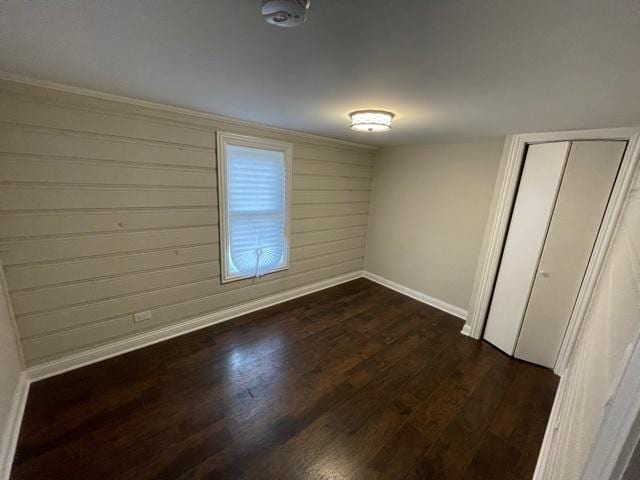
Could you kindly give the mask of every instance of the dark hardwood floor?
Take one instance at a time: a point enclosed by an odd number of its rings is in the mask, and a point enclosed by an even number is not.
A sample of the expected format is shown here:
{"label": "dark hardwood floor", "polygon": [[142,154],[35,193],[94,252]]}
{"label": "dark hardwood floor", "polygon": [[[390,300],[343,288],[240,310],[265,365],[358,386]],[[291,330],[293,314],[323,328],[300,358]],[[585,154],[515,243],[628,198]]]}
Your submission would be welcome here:
{"label": "dark hardwood floor", "polygon": [[362,278],[230,321],[33,384],[29,396],[12,475],[14,479],[396,479],[531,479],[557,383],[551,371],[509,358],[484,342],[477,342],[459,334],[462,321]]}

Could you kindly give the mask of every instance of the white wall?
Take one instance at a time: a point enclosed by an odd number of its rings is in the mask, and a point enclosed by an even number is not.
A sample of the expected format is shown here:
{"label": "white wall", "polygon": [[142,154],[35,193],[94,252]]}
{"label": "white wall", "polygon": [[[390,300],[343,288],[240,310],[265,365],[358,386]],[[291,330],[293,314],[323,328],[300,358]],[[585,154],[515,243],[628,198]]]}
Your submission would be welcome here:
{"label": "white wall", "polygon": [[10,415],[17,389],[22,368],[18,346],[10,310],[10,305],[6,295],[2,266],[0,262],[0,479],[4,473],[1,469],[7,467],[8,453],[10,446],[11,429],[15,426],[11,420]]}
{"label": "white wall", "polygon": [[578,480],[602,420],[608,396],[615,390],[617,380],[626,364],[625,351],[629,344],[634,344],[640,331],[640,177],[637,177],[626,205],[620,225],[607,258],[578,342],[567,371],[562,380],[558,403],[559,419],[558,429],[553,435],[549,449],[551,457],[549,467],[544,473],[544,479]]}
{"label": "white wall", "polygon": [[467,309],[480,249],[497,174],[503,142],[416,146],[384,148],[377,153],[374,166],[374,178],[365,259],[365,270],[462,309]]}

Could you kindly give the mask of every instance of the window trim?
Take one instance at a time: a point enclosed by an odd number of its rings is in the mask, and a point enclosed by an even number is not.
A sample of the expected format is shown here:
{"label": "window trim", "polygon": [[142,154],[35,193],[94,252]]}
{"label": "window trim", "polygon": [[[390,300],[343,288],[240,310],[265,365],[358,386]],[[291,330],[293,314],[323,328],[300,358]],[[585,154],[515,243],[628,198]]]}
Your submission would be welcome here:
{"label": "window trim", "polygon": [[230,145],[282,152],[284,154],[285,168],[285,239],[284,264],[276,269],[269,271],[265,275],[289,269],[290,247],[292,192],[292,184],[293,144],[287,142],[220,131],[216,135],[216,145],[218,192],[219,231],[220,262],[221,268],[221,284],[248,278],[256,278],[252,275],[234,274],[229,273],[228,264],[229,240],[227,192],[227,166],[226,147]]}

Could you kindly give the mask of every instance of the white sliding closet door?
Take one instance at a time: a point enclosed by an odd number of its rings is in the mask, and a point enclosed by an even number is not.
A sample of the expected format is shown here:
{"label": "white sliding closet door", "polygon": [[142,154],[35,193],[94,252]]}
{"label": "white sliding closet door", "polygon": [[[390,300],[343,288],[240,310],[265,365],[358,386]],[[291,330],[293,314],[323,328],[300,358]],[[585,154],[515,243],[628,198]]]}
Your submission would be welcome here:
{"label": "white sliding closet door", "polygon": [[541,257],[519,336],[515,353],[515,357],[548,367],[554,366],[568,323],[599,229],[626,145],[625,141],[574,141],[572,145]]}
{"label": "white sliding closet door", "polygon": [[508,354],[513,355],[518,335],[529,297],[531,287],[545,239],[568,154],[570,142],[556,142],[529,146],[515,203],[511,223],[505,245],[486,326],[484,338]]}

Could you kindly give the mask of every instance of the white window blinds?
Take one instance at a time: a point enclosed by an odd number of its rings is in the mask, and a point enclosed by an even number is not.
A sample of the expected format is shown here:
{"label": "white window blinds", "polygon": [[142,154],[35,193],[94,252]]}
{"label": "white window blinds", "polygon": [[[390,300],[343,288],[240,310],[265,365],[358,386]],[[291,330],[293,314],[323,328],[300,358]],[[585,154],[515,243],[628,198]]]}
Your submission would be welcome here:
{"label": "white window blinds", "polygon": [[223,252],[225,256],[223,280],[255,277],[286,268],[288,264],[287,185],[287,152],[225,142],[224,160],[225,184],[224,212],[227,216],[223,220],[224,227]]}

